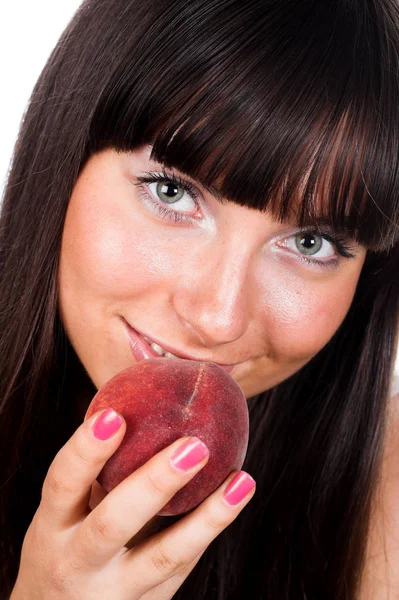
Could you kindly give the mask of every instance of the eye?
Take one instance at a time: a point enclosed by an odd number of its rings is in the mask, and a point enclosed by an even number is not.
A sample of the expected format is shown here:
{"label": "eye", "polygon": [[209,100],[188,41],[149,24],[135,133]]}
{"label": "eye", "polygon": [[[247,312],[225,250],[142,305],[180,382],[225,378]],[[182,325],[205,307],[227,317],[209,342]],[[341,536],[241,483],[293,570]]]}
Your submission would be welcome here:
{"label": "eye", "polygon": [[301,233],[287,239],[284,245],[291,250],[298,251],[303,255],[306,256],[321,258],[327,258],[334,257],[336,254],[333,244],[322,236],[311,233]]}
{"label": "eye", "polygon": [[356,244],[352,245],[347,237],[339,235],[330,231],[310,230],[305,231],[301,231],[283,240],[276,245],[289,249],[297,261],[311,266],[326,269],[333,269],[339,267],[345,259],[352,259],[356,258],[356,254],[351,251],[356,249]]}
{"label": "eye", "polygon": [[180,224],[191,224],[198,223],[202,218],[200,194],[196,187],[190,182],[186,181],[176,174],[168,174],[165,169],[162,173],[149,172],[142,176],[137,176],[137,181],[133,184],[139,189],[140,200],[151,212],[155,213],[164,220],[168,220]]}
{"label": "eye", "polygon": [[173,181],[164,180],[166,181],[159,181],[146,184],[153,195],[153,196],[163,203],[173,207],[174,210],[176,204],[176,210],[183,212],[191,213],[195,211],[196,207],[195,199],[187,189],[182,185]]}

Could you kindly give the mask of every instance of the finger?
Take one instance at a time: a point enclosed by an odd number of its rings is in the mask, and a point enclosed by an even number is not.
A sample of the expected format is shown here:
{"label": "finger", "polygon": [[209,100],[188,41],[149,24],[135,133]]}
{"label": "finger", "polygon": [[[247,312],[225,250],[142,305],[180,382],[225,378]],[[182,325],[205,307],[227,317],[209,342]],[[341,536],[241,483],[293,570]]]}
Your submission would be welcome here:
{"label": "finger", "polygon": [[102,501],[107,494],[106,490],[104,489],[98,481],[94,481],[91,488],[91,493],[89,502],[89,506],[90,510],[94,510],[98,504]]}
{"label": "finger", "polygon": [[[47,520],[53,527],[61,529],[73,525],[88,513],[92,486],[104,465],[120,444],[126,430],[126,425],[122,416],[109,409],[105,409],[94,414],[79,427],[65,445],[59,450],[48,471],[43,485],[41,501],[38,512],[38,516]],[[112,433],[108,439],[103,439],[107,434]]]}
{"label": "finger", "polygon": [[176,574],[140,597],[140,600],[170,600],[182,585],[185,580],[197,564],[203,553],[203,551],[197,558]]}
{"label": "finger", "polygon": [[[80,525],[72,542],[75,560],[80,561],[87,566],[89,564],[96,568],[100,568],[117,555],[131,539],[136,534],[162,509],[178,490],[188,483],[207,462],[209,453],[205,445],[196,437],[185,437],[178,440],[157,454],[145,464],[115,487],[87,517]],[[186,470],[180,470],[190,461],[190,457],[198,461]]]}
{"label": "finger", "polygon": [[254,495],[255,491],[255,482],[249,474],[241,471],[232,475],[225,484],[210,496],[194,511],[167,529],[155,535],[144,542],[138,547],[131,550],[124,555],[123,559],[126,563],[126,573],[143,573],[140,583],[140,592],[144,593],[172,577],[176,576],[205,551],[209,545],[238,515]]}

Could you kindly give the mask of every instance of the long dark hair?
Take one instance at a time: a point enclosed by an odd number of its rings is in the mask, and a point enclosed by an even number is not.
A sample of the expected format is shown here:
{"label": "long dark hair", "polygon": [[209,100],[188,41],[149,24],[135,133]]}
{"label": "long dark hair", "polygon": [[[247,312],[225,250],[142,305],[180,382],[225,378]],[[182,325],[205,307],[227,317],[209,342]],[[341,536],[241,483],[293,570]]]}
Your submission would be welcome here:
{"label": "long dark hair", "polygon": [[213,542],[175,597],[203,599],[354,600],[363,574],[371,507],[381,468],[398,325],[399,269],[399,81],[399,11],[395,0],[100,0],[86,0],[66,29],[40,77],[23,120],[2,205],[0,224],[0,525],[1,529],[0,594],[8,598],[17,574],[22,540],[40,500],[42,481],[55,454],[74,431],[71,404],[88,379],[65,334],[58,314],[58,262],[64,221],[70,195],[83,165],[94,152],[111,147],[124,152],[152,143],[154,158],[187,173],[231,202],[272,213],[278,220],[294,216],[300,226],[323,214],[334,231],[347,232],[369,249],[350,310],[336,334],[304,368],[276,387],[248,400],[251,419],[250,444],[245,466],[258,483],[256,496],[233,524]]}

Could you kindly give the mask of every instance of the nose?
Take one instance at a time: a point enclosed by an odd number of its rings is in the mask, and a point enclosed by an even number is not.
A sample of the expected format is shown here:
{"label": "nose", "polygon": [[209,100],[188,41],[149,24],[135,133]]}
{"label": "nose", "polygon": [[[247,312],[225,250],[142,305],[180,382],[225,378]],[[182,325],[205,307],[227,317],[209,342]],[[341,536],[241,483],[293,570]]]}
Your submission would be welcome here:
{"label": "nose", "polygon": [[213,347],[233,342],[241,337],[247,330],[250,318],[248,281],[249,277],[249,257],[242,254],[238,254],[237,250],[222,252],[212,247],[209,251],[190,259],[189,263],[185,262],[183,271],[173,297],[174,308],[178,318],[190,332],[203,345],[207,347]]}

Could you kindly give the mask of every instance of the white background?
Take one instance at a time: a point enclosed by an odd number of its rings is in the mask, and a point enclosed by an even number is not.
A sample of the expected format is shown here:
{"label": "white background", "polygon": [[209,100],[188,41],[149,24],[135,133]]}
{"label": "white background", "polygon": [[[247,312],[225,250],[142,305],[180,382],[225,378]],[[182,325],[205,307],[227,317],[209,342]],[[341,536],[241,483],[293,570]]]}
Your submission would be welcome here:
{"label": "white background", "polygon": [[[1,83],[0,92],[0,197],[1,197],[20,121],[35,83],[50,53],[67,24],[80,4],[80,0],[13,0],[2,2],[0,6],[0,79]],[[396,363],[396,370],[399,375],[399,352]]]}
{"label": "white background", "polygon": [[69,21],[80,4],[80,0],[1,0],[0,5],[0,184],[1,195],[20,121],[36,81],[49,55]]}

